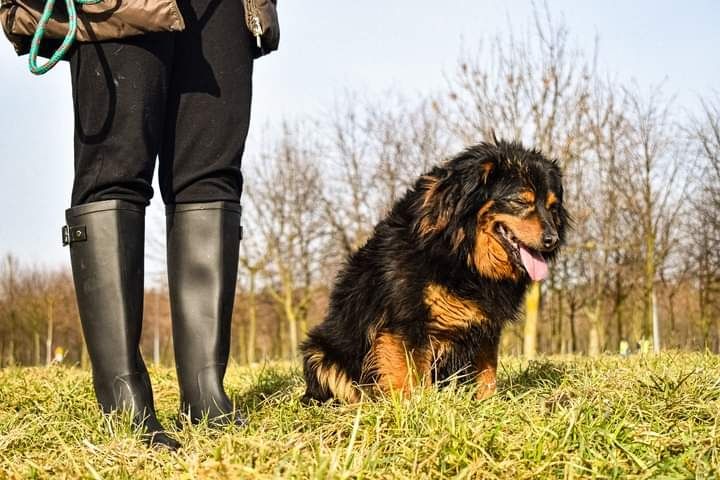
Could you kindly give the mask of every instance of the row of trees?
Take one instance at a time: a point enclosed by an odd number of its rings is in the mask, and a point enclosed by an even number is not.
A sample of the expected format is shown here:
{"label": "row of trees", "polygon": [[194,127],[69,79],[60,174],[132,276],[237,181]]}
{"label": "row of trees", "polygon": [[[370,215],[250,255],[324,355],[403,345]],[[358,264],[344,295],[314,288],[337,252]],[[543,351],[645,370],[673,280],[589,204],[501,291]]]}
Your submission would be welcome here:
{"label": "row of trees", "polygon": [[[559,160],[565,173],[566,203],[575,220],[567,245],[544,285],[534,285],[528,298],[526,320],[507,330],[502,346],[507,354],[616,352],[622,340],[631,343],[654,338],[661,348],[703,348],[720,350],[720,95],[701,97],[696,108],[682,109],[659,87],[647,88],[619,83],[599,70],[596,53],[574,49],[565,25],[556,23],[547,11],[538,11],[530,28],[521,34],[507,33],[462,56],[442,91],[417,100],[393,92],[372,100],[349,94],[326,115],[284,124],[266,137],[258,154],[246,160],[245,237],[241,247],[240,273],[235,315],[233,353],[238,362],[252,362],[268,358],[297,358],[297,346],[309,327],[322,319],[333,277],[344,257],[361,246],[379,219],[420,173],[463,146],[487,138],[492,130],[498,137],[520,140]],[[83,355],[68,273],[20,269],[15,259],[7,258],[0,272],[0,361],[30,363],[50,362],[53,345],[65,345],[73,361],[82,361]],[[144,352],[159,361],[171,360],[167,295],[161,288],[147,292]]]}

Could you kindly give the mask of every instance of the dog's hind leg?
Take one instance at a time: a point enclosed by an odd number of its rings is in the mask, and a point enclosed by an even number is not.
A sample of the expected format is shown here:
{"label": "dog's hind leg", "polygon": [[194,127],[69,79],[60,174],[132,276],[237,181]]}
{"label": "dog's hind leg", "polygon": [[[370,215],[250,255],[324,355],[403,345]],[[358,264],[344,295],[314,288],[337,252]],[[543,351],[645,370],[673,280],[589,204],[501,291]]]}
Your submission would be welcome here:
{"label": "dog's hind leg", "polygon": [[306,386],[305,394],[301,398],[301,403],[308,405],[315,403],[323,403],[333,397],[332,393],[327,386],[322,384],[319,377],[319,370],[322,357],[322,352],[316,351],[305,352],[303,366],[303,370]]}
{"label": "dog's hind leg", "polygon": [[304,375],[306,383],[306,391],[300,401],[305,404],[316,402],[324,402],[332,398],[349,403],[354,403],[360,400],[360,391],[347,373],[342,367],[328,359],[323,351],[317,347],[307,346],[304,350]]}

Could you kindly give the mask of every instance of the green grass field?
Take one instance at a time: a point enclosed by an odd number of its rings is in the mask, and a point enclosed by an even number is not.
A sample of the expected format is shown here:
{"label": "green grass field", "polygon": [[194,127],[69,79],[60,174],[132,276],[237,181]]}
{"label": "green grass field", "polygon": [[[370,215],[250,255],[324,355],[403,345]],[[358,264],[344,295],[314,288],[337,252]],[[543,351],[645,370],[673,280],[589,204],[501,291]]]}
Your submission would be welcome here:
{"label": "green grass field", "polygon": [[[88,372],[69,367],[0,369],[0,478],[276,478],[581,478],[716,478],[720,476],[720,356],[668,352],[658,357],[550,359],[529,363],[507,358],[502,363],[497,396],[482,402],[473,401],[470,390],[454,387],[417,392],[410,400],[391,397],[376,402],[350,406],[303,407],[297,402],[303,388],[298,368],[277,363],[255,368],[231,368],[225,384],[249,416],[249,427],[214,431],[202,426],[173,430],[185,448],[177,453],[147,450],[123,420],[103,418],[96,409]],[[173,370],[152,369],[158,414],[166,426],[173,426],[178,396]]]}

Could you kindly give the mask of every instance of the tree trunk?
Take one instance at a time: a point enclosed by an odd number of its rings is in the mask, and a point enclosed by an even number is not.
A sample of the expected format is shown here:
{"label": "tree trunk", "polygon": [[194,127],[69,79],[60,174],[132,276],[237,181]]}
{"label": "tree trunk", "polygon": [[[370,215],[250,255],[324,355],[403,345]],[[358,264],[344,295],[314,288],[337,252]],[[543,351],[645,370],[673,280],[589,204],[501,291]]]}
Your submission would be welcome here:
{"label": "tree trunk", "polygon": [[161,357],[160,356],[160,296],[158,291],[154,292],[155,296],[155,314],[153,334],[153,360],[155,365],[159,365]]}
{"label": "tree trunk", "polygon": [[621,290],[622,286],[620,279],[620,276],[617,272],[615,275],[615,293],[614,306],[615,320],[617,340],[617,347],[619,348],[620,343],[623,341],[624,337],[622,308],[624,297]]}
{"label": "tree trunk", "polygon": [[172,340],[172,335],[170,335],[168,339],[164,344],[161,354],[161,359],[170,359],[170,365],[174,365],[174,361],[173,348],[174,346]]}
{"label": "tree trunk", "polygon": [[590,326],[589,330],[588,347],[588,356],[597,356],[601,353],[602,337],[603,337],[601,315],[601,300],[598,299],[593,309],[588,314]]}
{"label": "tree trunk", "polygon": [[80,362],[80,366],[84,369],[88,369],[89,365],[87,347],[83,337],[81,340]]}
{"label": "tree trunk", "polygon": [[660,352],[661,346],[661,338],[660,329],[659,318],[657,310],[657,305],[655,293],[653,290],[652,299],[652,309],[653,331],[653,349],[656,354]]}
{"label": "tree trunk", "polygon": [[557,321],[557,331],[556,333],[557,337],[556,342],[555,351],[562,353],[565,333],[563,329],[564,307],[564,285],[561,285],[559,289],[557,294],[558,298]]}
{"label": "tree trunk", "polygon": [[54,302],[50,300],[47,305],[47,321],[46,344],[46,365],[51,365],[53,356],[52,353],[52,349],[54,329]]}
{"label": "tree trunk", "polygon": [[11,334],[8,345],[8,349],[6,365],[9,366],[14,366],[15,364],[14,347],[15,345],[13,336]]}
{"label": "tree trunk", "polygon": [[715,348],[715,352],[716,354],[720,354],[720,315],[717,315],[715,319],[716,327],[716,335]]}
{"label": "tree trunk", "polygon": [[526,307],[526,315],[524,331],[524,345],[523,352],[526,358],[531,359],[535,358],[537,351],[537,326],[540,301],[540,286],[539,282],[532,282],[529,290],[527,294],[525,303]]}
{"label": "tree trunk", "polygon": [[288,322],[288,338],[290,361],[296,361],[297,357],[298,337],[298,325],[297,320],[292,309],[291,304],[286,303],[285,308],[286,317]]}
{"label": "tree trunk", "polygon": [[33,365],[38,366],[36,365],[40,365],[40,360],[41,356],[40,349],[40,335],[38,332],[34,332],[34,352]]}
{"label": "tree trunk", "polygon": [[570,305],[569,322],[571,338],[570,339],[570,344],[569,353],[573,353],[577,352],[577,339],[575,319],[576,319],[576,306],[574,300]]}
{"label": "tree trunk", "polygon": [[676,291],[672,291],[668,297],[668,310],[670,325],[671,332],[670,333],[670,348],[675,348],[679,347],[678,334],[676,326],[675,309],[675,299]]}
{"label": "tree trunk", "polygon": [[307,335],[308,331],[307,320],[307,316],[306,312],[303,312],[298,322],[299,326],[299,330],[300,340],[304,340]]}
{"label": "tree trunk", "polygon": [[250,282],[248,296],[248,325],[246,343],[246,357],[249,365],[255,362],[256,340],[257,311],[256,306],[255,277],[257,272],[254,270],[250,272]]}
{"label": "tree trunk", "polygon": [[274,349],[276,358],[279,358],[285,360],[287,359],[287,348],[285,331],[285,327],[286,323],[282,317],[278,315],[277,320],[277,326],[275,342]]}
{"label": "tree trunk", "polygon": [[646,249],[644,274],[644,311],[641,334],[645,340],[649,339],[653,325],[653,305],[654,289],[655,267],[655,238],[652,225],[652,216],[648,211],[645,228],[645,243]]}
{"label": "tree trunk", "polygon": [[233,343],[235,347],[232,355],[240,365],[248,365],[246,348],[244,348],[247,342],[246,336],[247,334],[247,329],[244,321],[238,321],[236,325],[233,328],[233,332],[235,332],[235,340]]}

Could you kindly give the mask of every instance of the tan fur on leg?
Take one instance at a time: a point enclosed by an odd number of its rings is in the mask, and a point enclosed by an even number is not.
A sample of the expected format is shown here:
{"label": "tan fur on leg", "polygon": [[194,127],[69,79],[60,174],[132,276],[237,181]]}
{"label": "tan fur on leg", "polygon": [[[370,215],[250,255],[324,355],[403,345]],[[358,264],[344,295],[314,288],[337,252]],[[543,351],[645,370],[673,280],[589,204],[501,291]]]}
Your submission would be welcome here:
{"label": "tan fur on leg", "polygon": [[421,384],[430,385],[431,381],[430,372],[432,356],[430,351],[419,350],[409,352],[401,336],[388,332],[378,332],[370,351],[364,367],[364,377],[374,378],[380,390],[386,393],[393,391],[400,391],[407,398],[414,388]]}
{"label": "tan fur on leg", "polygon": [[493,368],[489,368],[477,374],[476,381],[477,386],[476,395],[476,399],[481,400],[488,398],[496,392],[496,370]]}
{"label": "tan fur on leg", "polygon": [[331,392],[336,399],[350,403],[355,403],[360,401],[361,396],[360,391],[343,369],[337,365],[325,361],[325,357],[323,352],[318,350],[311,353],[307,356],[307,365],[314,370],[320,384]]}
{"label": "tan fur on leg", "polygon": [[477,372],[475,379],[477,387],[476,396],[477,400],[483,400],[493,395],[496,390],[496,376],[498,356],[498,346],[496,342],[487,345],[487,350],[483,351],[475,360],[475,368]]}

